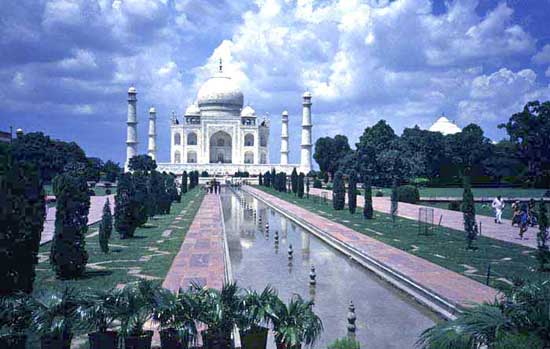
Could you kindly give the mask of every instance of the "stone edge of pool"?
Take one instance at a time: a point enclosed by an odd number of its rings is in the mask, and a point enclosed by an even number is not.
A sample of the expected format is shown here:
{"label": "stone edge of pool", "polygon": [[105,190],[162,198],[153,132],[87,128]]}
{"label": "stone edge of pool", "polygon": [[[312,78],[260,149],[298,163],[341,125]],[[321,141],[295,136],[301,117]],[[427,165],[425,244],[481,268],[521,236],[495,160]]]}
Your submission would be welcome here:
{"label": "stone edge of pool", "polygon": [[[376,259],[338,239],[291,213],[277,206],[246,187],[241,188],[249,194],[267,205],[313,234],[335,249],[356,261],[382,279],[409,296],[438,315],[448,320],[456,318],[455,314],[462,312],[463,306],[452,300],[448,299],[440,294],[435,290],[425,287],[413,279],[404,275],[397,270]],[[497,293],[494,289],[487,287],[492,290]]]}

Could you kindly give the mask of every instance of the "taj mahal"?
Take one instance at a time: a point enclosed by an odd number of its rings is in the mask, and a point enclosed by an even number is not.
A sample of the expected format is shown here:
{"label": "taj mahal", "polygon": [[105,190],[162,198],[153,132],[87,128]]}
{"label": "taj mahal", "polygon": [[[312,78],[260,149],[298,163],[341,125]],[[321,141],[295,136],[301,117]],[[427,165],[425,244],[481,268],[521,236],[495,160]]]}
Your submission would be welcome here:
{"label": "taj mahal", "polygon": [[[305,92],[302,97],[303,111],[302,115],[300,164],[289,164],[289,113],[283,110],[281,117],[281,138],[280,163],[274,164],[269,161],[270,120],[265,117],[259,117],[250,105],[244,106],[244,96],[238,85],[231,77],[224,73],[221,59],[217,73],[208,79],[198,90],[196,101],[185,109],[183,116],[179,117],[174,113],[171,117],[170,133],[170,163],[158,163],[158,170],[180,174],[186,171],[206,171],[211,175],[227,176],[239,171],[257,175],[273,169],[290,174],[294,168],[306,174],[311,170],[312,135],[311,110],[311,93]],[[137,90],[133,86],[128,91],[127,144],[126,170],[130,158],[138,154]],[[157,160],[156,138],[156,111],[153,106],[149,111],[149,125],[147,154]]]}

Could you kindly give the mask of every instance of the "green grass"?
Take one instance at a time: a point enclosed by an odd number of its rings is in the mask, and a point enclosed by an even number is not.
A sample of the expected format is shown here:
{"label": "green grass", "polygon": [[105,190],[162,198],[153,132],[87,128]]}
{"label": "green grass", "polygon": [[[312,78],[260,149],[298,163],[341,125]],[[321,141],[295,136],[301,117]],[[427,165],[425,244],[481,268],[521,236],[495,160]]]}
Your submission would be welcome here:
{"label": "green grass", "polygon": [[[358,208],[358,212],[353,215],[347,210],[337,211],[333,210],[331,202],[323,203],[320,198],[300,199],[291,194],[277,192],[269,188],[256,187],[278,197],[298,205],[324,217],[340,223],[361,233],[387,244],[469,277],[477,281],[485,283],[488,265],[491,264],[490,286],[502,289],[510,288],[508,283],[518,278],[530,280],[550,279],[550,273],[541,273],[536,270],[538,265],[534,255],[535,250],[518,245],[484,237],[480,237],[474,244],[479,248],[474,251],[466,250],[465,232],[442,227],[437,227],[432,235],[420,235],[418,225],[416,221],[399,217],[393,225],[390,215],[375,211],[375,220],[365,220],[362,215],[362,208]],[[469,265],[477,270],[473,273],[463,273],[469,269],[462,265]]]}
{"label": "green grass", "polygon": [[[499,195],[506,197],[512,197],[539,198],[543,196],[547,189],[532,189],[510,188],[472,188],[475,197],[488,197],[493,198]],[[463,188],[433,188],[421,187],[419,189],[421,197],[462,197],[463,192]],[[391,188],[381,188],[379,189],[373,189],[373,195],[378,190],[382,190],[385,196],[389,196],[391,193]]]}
{"label": "green grass", "polygon": [[[86,239],[86,249],[89,255],[87,270],[85,275],[79,279],[63,281],[56,279],[47,258],[49,254],[51,243],[41,246],[39,252],[44,259],[37,267],[34,293],[49,289],[56,289],[69,285],[78,289],[87,288],[98,288],[107,289],[139,279],[135,276],[127,273],[134,268],[141,268],[140,273],[158,278],[160,280],[164,279],[174,257],[178,252],[185,235],[202,201],[203,195],[202,191],[195,189],[183,196],[181,203],[173,203],[170,215],[160,216],[156,219],[150,219],[146,225],[137,229],[134,238],[122,240],[114,230],[109,243],[111,251],[106,255],[100,250],[98,235]],[[142,256],[156,254],[148,248],[156,248],[169,253],[159,256],[152,256],[149,261],[138,261]],[[175,229],[170,227],[182,210],[186,210],[181,221],[174,224],[181,228]],[[98,224],[94,224],[88,228],[88,236],[98,230]],[[99,265],[106,268],[103,270],[98,270],[89,266],[100,262],[107,262]],[[172,235],[167,239],[162,237],[162,233],[168,229],[172,229]]]}
{"label": "green grass", "polygon": [[[494,209],[492,208],[490,203],[476,203],[475,206],[476,211],[476,215],[482,215],[487,216],[494,217]],[[422,201],[417,204],[421,205],[439,208],[448,209],[449,203],[445,202],[432,202]],[[512,219],[513,213],[510,203],[506,203],[503,213],[502,218],[505,219]]]}

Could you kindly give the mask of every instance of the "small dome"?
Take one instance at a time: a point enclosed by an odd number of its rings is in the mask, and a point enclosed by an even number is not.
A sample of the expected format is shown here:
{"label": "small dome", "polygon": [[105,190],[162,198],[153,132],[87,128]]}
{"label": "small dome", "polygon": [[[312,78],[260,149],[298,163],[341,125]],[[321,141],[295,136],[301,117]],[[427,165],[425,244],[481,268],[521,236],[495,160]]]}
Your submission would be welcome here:
{"label": "small dome", "polygon": [[308,91],[307,91],[303,94],[303,98],[311,98],[312,96],[310,92]]}
{"label": "small dome", "polygon": [[252,107],[247,105],[244,109],[242,109],[241,113],[241,117],[256,117],[256,115],[255,111]]}
{"label": "small dome", "polygon": [[23,129],[19,128],[16,130],[16,134],[22,134],[23,133]]}
{"label": "small dome", "polygon": [[429,129],[429,131],[442,133],[444,135],[454,134],[458,133],[462,131],[457,125],[445,117],[446,116],[441,116]]}
{"label": "small dome", "polygon": [[152,106],[149,110],[149,113],[152,114],[156,113],[156,109],[153,107]]}
{"label": "small dome", "polygon": [[201,115],[201,111],[197,104],[193,103],[187,107],[185,112],[185,116],[199,116]]}
{"label": "small dome", "polygon": [[132,86],[128,89],[128,93],[133,93],[133,94],[137,93],[137,91],[135,87],[133,86]]}
{"label": "small dome", "polygon": [[224,76],[220,74],[209,79],[202,85],[198,92],[197,101],[198,105],[201,109],[204,107],[228,107],[232,109],[241,109],[243,106],[243,94],[238,86],[230,77]]}
{"label": "small dome", "polygon": [[282,116],[288,116],[289,115],[287,110],[285,110],[282,112]]}

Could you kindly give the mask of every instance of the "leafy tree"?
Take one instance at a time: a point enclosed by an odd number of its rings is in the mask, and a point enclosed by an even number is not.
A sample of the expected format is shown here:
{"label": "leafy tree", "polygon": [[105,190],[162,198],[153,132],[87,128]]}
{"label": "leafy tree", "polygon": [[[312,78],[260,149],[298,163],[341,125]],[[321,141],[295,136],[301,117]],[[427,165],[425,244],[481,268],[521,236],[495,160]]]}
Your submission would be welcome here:
{"label": "leafy tree", "polygon": [[187,193],[188,189],[188,180],[187,173],[185,170],[182,175],[180,191],[182,195],[186,193]]}
{"label": "leafy tree", "polygon": [[467,172],[471,174],[473,168],[481,165],[483,161],[490,156],[492,148],[490,139],[484,136],[483,130],[477,124],[469,124],[460,132],[455,134],[449,135],[445,137],[446,145],[445,144],[446,157],[452,161],[461,176]]}
{"label": "leafy tree", "polygon": [[464,188],[462,204],[462,208],[464,224],[464,229],[466,233],[467,245],[467,249],[476,249],[473,245],[473,243],[476,238],[478,233],[477,228],[475,216],[475,206],[473,194],[471,188],[471,183],[469,175],[465,175],[463,178],[463,186]]}
{"label": "leafy tree", "polygon": [[87,226],[90,203],[86,178],[73,172],[66,172],[55,177],[53,184],[53,190],[56,197],[56,210],[55,231],[51,247],[50,258],[50,262],[58,278],[64,279],[73,278],[80,276],[84,273],[86,264],[88,259],[88,255],[85,249],[85,238],[88,228]]}
{"label": "leafy tree", "polygon": [[83,150],[75,142],[65,142],[57,140],[52,140],[49,136],[45,136],[42,132],[34,132],[25,134],[14,139],[12,143],[12,154],[18,162],[26,162],[33,165],[37,168],[40,178],[44,181],[50,181],[58,174],[62,173],[65,167],[69,163],[87,163],[87,159]]}
{"label": "leafy tree", "polygon": [[371,177],[375,184],[379,182],[379,176],[383,172],[381,168],[383,166],[379,162],[380,158],[377,157],[378,154],[382,154],[385,150],[393,149],[396,145],[396,141],[398,138],[392,128],[387,124],[385,120],[381,120],[372,127],[367,127],[356,145],[357,157],[360,166],[361,178]]}
{"label": "leafy tree", "polygon": [[147,173],[151,172],[157,168],[157,165],[155,161],[148,155],[136,155],[130,159],[128,167],[131,171],[141,171]]}
{"label": "leafy tree", "polygon": [[0,269],[0,296],[22,292],[31,293],[35,276],[35,266],[38,260],[37,256],[45,217],[45,204],[42,183],[35,166],[30,163],[17,161],[11,153],[12,149],[8,144],[0,144],[0,247],[0,260],[2,261]]}
{"label": "leafy tree", "polygon": [[104,165],[103,161],[99,158],[95,157],[88,157],[87,160],[86,173],[86,177],[87,181],[91,181],[98,182],[100,179],[101,171]]}
{"label": "leafy tree", "polygon": [[357,173],[353,170],[352,170],[349,175],[348,188],[348,204],[349,210],[351,214],[355,214],[356,210],[357,202]]}
{"label": "leafy tree", "polygon": [[298,175],[296,169],[297,168],[294,168],[291,174],[291,186],[292,192],[296,195],[298,191]]}
{"label": "leafy tree", "polygon": [[377,175],[378,181],[381,184],[387,185],[394,182],[401,182],[406,178],[410,176],[410,161],[403,158],[402,151],[400,148],[400,144],[398,141],[394,141],[390,146],[390,148],[383,150],[376,155],[376,159],[378,171]]}
{"label": "leafy tree", "polygon": [[108,199],[105,202],[103,209],[102,219],[99,226],[99,242],[102,252],[107,253],[109,252],[109,248],[108,243],[112,233],[113,221],[110,207],[110,203]]}
{"label": "leafy tree", "polygon": [[351,152],[347,137],[343,135],[336,135],[334,138],[328,137],[319,138],[315,143],[315,149],[313,157],[319,165],[320,170],[333,176],[339,167],[339,161]]}
{"label": "leafy tree", "polygon": [[364,184],[365,186],[365,195],[364,193],[365,198],[364,202],[363,215],[365,219],[373,219],[373,213],[372,194],[372,190],[371,186],[370,181],[369,179],[366,179]]}
{"label": "leafy tree", "polygon": [[504,177],[516,176],[524,171],[525,167],[518,155],[517,147],[514,143],[507,140],[503,140],[492,146],[492,150],[489,155],[482,163],[484,168],[484,172],[493,177],[499,185]]}
{"label": "leafy tree", "polygon": [[304,194],[304,185],[305,175],[302,173],[300,173],[297,179],[297,194],[299,198],[303,198]]}
{"label": "leafy tree", "polygon": [[110,160],[109,160],[105,162],[101,171],[103,174],[103,180],[109,182],[116,182],[118,176],[122,173],[122,169],[119,164],[114,162]]}
{"label": "leafy tree", "polygon": [[532,101],[525,105],[523,111],[513,114],[507,123],[499,125],[499,128],[505,128],[511,140],[517,147],[517,153],[522,160],[526,163],[529,175],[533,180],[542,175],[544,170],[550,170],[550,140],[548,136],[550,133],[550,100],[542,103],[538,101]]}
{"label": "leafy tree", "polygon": [[259,185],[262,186],[263,184],[263,177],[261,172],[259,175]]}
{"label": "leafy tree", "polygon": [[548,219],[546,206],[544,200],[541,200],[539,206],[538,218],[539,230],[537,234],[537,253],[536,257],[539,262],[539,270],[548,270],[550,267],[550,250],[548,244],[549,237],[548,224]]}
{"label": "leafy tree", "polygon": [[421,177],[434,178],[440,175],[440,168],[445,163],[446,157],[445,158],[444,136],[439,132],[434,132],[420,129],[417,125],[413,128],[405,128],[399,140],[400,144],[401,154],[402,158],[408,160],[410,172],[407,175],[412,178]]}
{"label": "leafy tree", "polygon": [[120,238],[123,239],[133,237],[138,224],[137,223],[138,220],[137,213],[139,207],[135,200],[135,187],[133,181],[132,173],[124,173],[119,176],[117,187],[117,194],[115,197],[115,229],[120,234]]}
{"label": "leafy tree", "polygon": [[345,186],[342,173],[341,171],[337,171],[334,177],[333,186],[333,208],[336,210],[343,210],[345,205]]}

